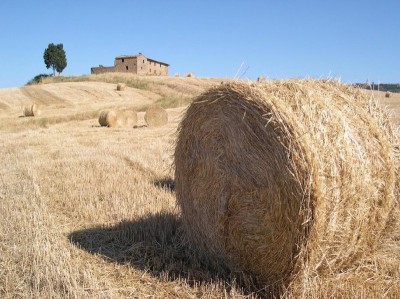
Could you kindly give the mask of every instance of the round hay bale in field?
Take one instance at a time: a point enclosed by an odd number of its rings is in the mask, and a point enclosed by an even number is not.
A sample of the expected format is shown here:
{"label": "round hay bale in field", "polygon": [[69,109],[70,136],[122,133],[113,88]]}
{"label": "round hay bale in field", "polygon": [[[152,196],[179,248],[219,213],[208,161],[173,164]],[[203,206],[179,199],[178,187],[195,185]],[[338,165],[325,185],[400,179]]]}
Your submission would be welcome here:
{"label": "round hay bale in field", "polygon": [[100,112],[98,121],[99,121],[100,126],[107,126],[107,115],[108,111],[106,110],[104,110]]}
{"label": "round hay bale in field", "polygon": [[179,73],[175,73],[174,76],[175,77],[180,77]]}
{"label": "round hay bale in field", "polygon": [[126,85],[123,83],[118,83],[117,86],[117,90],[119,91],[123,91],[125,89]]}
{"label": "round hay bale in field", "polygon": [[385,97],[388,98],[391,96],[391,92],[389,91],[388,90],[385,94]]}
{"label": "round hay bale in field", "polygon": [[24,106],[23,111],[25,117],[29,117],[38,116],[41,112],[38,106],[39,105],[34,104],[30,104],[32,105]]}
{"label": "round hay bale in field", "polygon": [[125,116],[123,112],[119,110],[105,110],[107,111],[102,111],[99,116],[99,123],[101,126],[112,127],[123,127],[125,122]]}
{"label": "round hay bale in field", "polygon": [[260,83],[265,81],[266,80],[264,76],[260,76],[256,79],[258,80],[256,81]]}
{"label": "round hay bale in field", "polygon": [[194,79],[195,76],[193,72],[189,72],[185,74],[184,77],[193,77]]}
{"label": "round hay bale in field", "polygon": [[137,122],[138,118],[137,113],[134,109],[115,109],[113,110],[105,110],[100,112],[99,119],[99,123],[101,126],[121,128],[125,127],[127,128],[131,128],[135,126]]}
{"label": "round hay bale in field", "polygon": [[168,114],[165,109],[158,105],[152,105],[145,113],[144,118],[146,122],[149,127],[158,127],[167,124],[168,120]]}
{"label": "round hay bale in field", "polygon": [[250,272],[266,285],[277,289],[299,282],[300,287],[320,275],[340,273],[359,264],[365,255],[374,249],[387,226],[395,206],[397,190],[395,162],[396,158],[393,148],[395,138],[387,114],[362,91],[333,80],[308,80],[265,81],[262,85],[236,82],[217,86],[198,96],[190,106],[180,124],[174,157],[177,200],[182,212],[182,225],[188,239],[196,246],[222,259],[232,267]]}
{"label": "round hay bale in field", "polygon": [[138,120],[137,111],[133,109],[125,109],[124,111],[123,109],[124,119],[124,127],[132,128],[136,125]]}

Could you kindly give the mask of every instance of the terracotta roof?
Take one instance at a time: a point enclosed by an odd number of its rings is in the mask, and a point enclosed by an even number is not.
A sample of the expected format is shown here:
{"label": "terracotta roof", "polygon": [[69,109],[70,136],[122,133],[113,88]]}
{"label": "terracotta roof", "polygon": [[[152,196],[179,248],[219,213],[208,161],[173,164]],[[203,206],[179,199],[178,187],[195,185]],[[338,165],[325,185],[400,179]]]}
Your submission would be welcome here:
{"label": "terracotta roof", "polygon": [[[142,53],[138,53],[140,54],[132,55],[122,55],[115,57],[115,59],[119,59],[132,58],[136,58],[140,56],[141,55],[143,55],[145,57]],[[169,64],[167,64],[167,63],[156,60],[149,58],[146,57],[146,59],[150,61],[166,65],[167,66],[169,66]]]}
{"label": "terracotta roof", "polygon": [[147,58],[147,60],[158,63],[163,64],[168,66],[170,65],[164,62],[162,62],[149,58]]}
{"label": "terracotta roof", "polygon": [[135,58],[139,56],[140,55],[121,55],[116,57],[115,58],[115,59],[130,58]]}

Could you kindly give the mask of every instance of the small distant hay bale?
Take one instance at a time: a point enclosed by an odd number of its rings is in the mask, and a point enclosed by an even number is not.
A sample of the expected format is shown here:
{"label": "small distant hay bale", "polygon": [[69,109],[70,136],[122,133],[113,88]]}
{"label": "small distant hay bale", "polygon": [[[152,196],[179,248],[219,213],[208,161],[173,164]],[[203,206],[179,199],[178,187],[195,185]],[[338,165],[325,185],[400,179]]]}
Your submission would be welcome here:
{"label": "small distant hay bale", "polygon": [[175,77],[180,77],[180,74],[179,73],[175,73],[174,76]]}
{"label": "small distant hay bale", "polygon": [[41,112],[37,104],[30,104],[32,105],[24,106],[23,108],[23,112],[25,117],[29,117],[38,116]]}
{"label": "small distant hay bale", "polygon": [[265,81],[266,80],[264,76],[260,76],[256,79],[258,80],[256,81],[260,83]]}
{"label": "small distant hay bale", "polygon": [[391,96],[391,92],[389,91],[388,90],[385,94],[385,97],[388,98]]}
{"label": "small distant hay bale", "polygon": [[177,202],[181,209],[183,229],[187,238],[197,247],[219,258],[232,268],[252,273],[263,283],[273,290],[282,290],[288,286],[300,290],[323,276],[337,275],[358,267],[366,255],[374,251],[383,233],[392,225],[390,220],[396,206],[397,186],[396,177],[398,161],[393,149],[396,140],[387,114],[362,91],[333,80],[309,80],[266,81],[263,85],[240,82],[219,85],[199,95],[189,107],[180,124],[174,157]]}
{"label": "small distant hay bale", "polygon": [[100,112],[99,119],[99,124],[104,127],[123,128],[131,128],[135,126],[138,120],[137,113],[134,109],[115,109],[111,110],[105,110]]}
{"label": "small distant hay bale", "polygon": [[99,123],[101,126],[110,127],[121,127],[124,121],[124,117],[122,113],[120,111],[116,110],[105,110],[107,111],[102,111],[99,116]]}
{"label": "small distant hay bale", "polygon": [[108,111],[106,110],[104,110],[100,112],[98,121],[99,121],[100,126],[107,126],[107,115]]}
{"label": "small distant hay bale", "polygon": [[123,110],[124,116],[124,127],[130,128],[134,127],[137,123],[138,118],[137,113],[137,111],[133,109],[125,109]]}
{"label": "small distant hay bale", "polygon": [[123,83],[118,83],[117,86],[117,90],[119,91],[123,91],[125,89],[126,85]]}
{"label": "small distant hay bale", "polygon": [[166,110],[160,106],[158,105],[152,105],[145,113],[144,118],[146,122],[149,127],[158,127],[167,124],[168,120],[168,114]]}
{"label": "small distant hay bale", "polygon": [[185,74],[184,77],[193,77],[194,79],[195,76],[193,72],[189,72]]}

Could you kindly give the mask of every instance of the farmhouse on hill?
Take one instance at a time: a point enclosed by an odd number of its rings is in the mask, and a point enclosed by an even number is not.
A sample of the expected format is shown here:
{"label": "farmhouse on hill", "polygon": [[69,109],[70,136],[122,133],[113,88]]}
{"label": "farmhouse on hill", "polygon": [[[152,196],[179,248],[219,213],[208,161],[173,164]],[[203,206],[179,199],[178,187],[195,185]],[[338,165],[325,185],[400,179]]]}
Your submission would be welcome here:
{"label": "farmhouse on hill", "polygon": [[100,64],[99,67],[91,67],[91,74],[98,74],[110,72],[118,72],[131,73],[139,75],[149,75],[166,76],[168,73],[168,68],[169,64],[145,57],[141,52],[135,55],[123,55],[115,57],[114,66],[110,67],[105,67]]}

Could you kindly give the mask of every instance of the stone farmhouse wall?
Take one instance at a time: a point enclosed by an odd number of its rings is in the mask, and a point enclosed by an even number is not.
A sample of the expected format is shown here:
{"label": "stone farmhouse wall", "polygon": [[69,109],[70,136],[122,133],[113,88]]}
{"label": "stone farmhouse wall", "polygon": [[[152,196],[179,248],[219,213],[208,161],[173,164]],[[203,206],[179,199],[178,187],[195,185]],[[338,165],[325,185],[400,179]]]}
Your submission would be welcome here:
{"label": "stone farmhouse wall", "polygon": [[142,54],[140,53],[136,55],[127,55],[117,56],[114,61],[114,67],[105,67],[101,65],[98,67],[91,67],[91,74],[99,74],[103,73],[114,72],[131,73],[141,75],[147,75],[164,76],[168,75],[168,64],[161,62],[148,58],[147,58]]}
{"label": "stone farmhouse wall", "polygon": [[101,74],[103,73],[114,72],[114,67],[105,67],[101,65],[98,67],[92,67],[91,70],[91,74]]}

